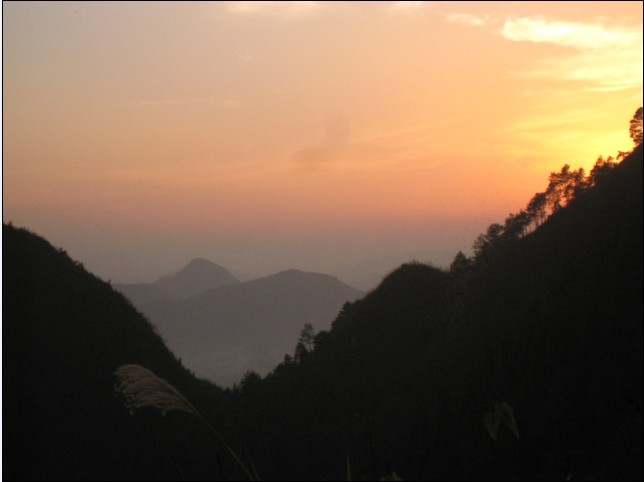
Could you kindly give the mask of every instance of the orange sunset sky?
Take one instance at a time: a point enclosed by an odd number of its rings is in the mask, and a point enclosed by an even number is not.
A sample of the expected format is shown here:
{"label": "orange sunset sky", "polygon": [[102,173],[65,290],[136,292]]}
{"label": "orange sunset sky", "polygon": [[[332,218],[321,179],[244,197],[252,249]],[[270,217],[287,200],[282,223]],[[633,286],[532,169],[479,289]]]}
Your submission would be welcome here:
{"label": "orange sunset sky", "polygon": [[549,172],[567,164],[588,169],[598,156],[632,148],[627,124],[642,100],[642,2],[395,2],[229,2],[199,3],[109,2],[3,2],[3,221],[29,228],[70,253],[98,276],[115,281],[150,281],[200,255],[245,276],[258,276],[290,268],[331,273],[351,282],[412,258],[446,267],[457,250],[468,250],[478,233],[523,207],[535,192],[544,190]]}

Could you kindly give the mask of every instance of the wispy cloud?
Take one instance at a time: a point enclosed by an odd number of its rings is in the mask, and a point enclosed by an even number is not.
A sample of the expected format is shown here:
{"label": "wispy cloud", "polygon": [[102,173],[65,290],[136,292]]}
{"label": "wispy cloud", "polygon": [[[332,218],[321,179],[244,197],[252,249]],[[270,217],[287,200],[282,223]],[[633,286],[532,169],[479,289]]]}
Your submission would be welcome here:
{"label": "wispy cloud", "polygon": [[599,21],[587,23],[566,21],[542,16],[510,17],[504,19],[487,15],[474,15],[462,13],[452,13],[444,16],[448,22],[470,26],[486,26],[489,30],[512,42],[546,43],[567,49],[556,56],[536,60],[533,69],[513,72],[513,74],[532,79],[544,79],[585,82],[580,88],[592,91],[613,91],[641,87],[643,74],[642,33],[640,29],[621,26],[609,26]]}
{"label": "wispy cloud", "polygon": [[445,17],[449,22],[461,24],[469,26],[482,26],[488,23],[492,19],[487,15],[483,16],[479,16],[471,14],[463,13],[453,13],[449,14],[446,14]]}
{"label": "wispy cloud", "polygon": [[621,51],[605,50],[577,53],[562,59],[549,59],[542,61],[538,67],[532,70],[514,73],[526,78],[537,79],[558,79],[570,81],[584,82],[589,83],[582,89],[590,91],[616,91],[630,88],[641,87],[643,74],[642,61],[642,54],[632,50]]}
{"label": "wispy cloud", "polygon": [[602,114],[595,109],[589,108],[583,109],[577,108],[560,112],[557,116],[553,116],[549,113],[535,114],[528,118],[519,122],[515,122],[511,127],[517,131],[526,135],[542,136],[544,131],[550,132],[558,130],[570,130],[570,127],[588,122],[589,119],[596,119],[599,123]]}
{"label": "wispy cloud", "polygon": [[641,32],[615,27],[606,27],[600,24],[589,24],[554,20],[541,16],[535,17],[510,18],[505,21],[501,33],[503,37],[513,41],[526,41],[542,43],[547,43],[584,49],[599,49],[619,47],[629,47],[636,43],[641,48],[642,37]]}
{"label": "wispy cloud", "polygon": [[598,91],[613,91],[642,86],[642,31],[620,27],[610,27],[597,23],[586,23],[568,22],[540,17],[507,18],[501,31],[501,35],[508,40],[519,42],[549,43],[572,49],[569,55],[544,60],[533,70],[516,73],[528,78],[558,79],[573,81],[584,81],[591,84],[584,89]]}

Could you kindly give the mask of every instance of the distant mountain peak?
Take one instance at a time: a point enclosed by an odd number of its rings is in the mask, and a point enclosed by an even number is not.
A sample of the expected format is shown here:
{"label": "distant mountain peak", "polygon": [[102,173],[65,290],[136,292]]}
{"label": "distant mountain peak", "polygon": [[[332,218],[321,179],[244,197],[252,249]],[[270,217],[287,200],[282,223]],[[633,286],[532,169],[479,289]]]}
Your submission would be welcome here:
{"label": "distant mountain peak", "polygon": [[157,280],[154,284],[166,291],[171,299],[187,299],[198,295],[206,291],[226,285],[236,284],[240,281],[225,268],[204,258],[195,258],[190,261],[181,269],[177,272],[164,276]]}
{"label": "distant mountain peak", "polygon": [[197,257],[189,261],[183,269],[196,268],[219,267],[221,268],[221,266],[205,258]]}
{"label": "distant mountain peak", "polygon": [[164,282],[164,280],[175,278],[183,273],[188,272],[201,271],[208,270],[214,272],[225,272],[230,274],[226,268],[205,258],[198,257],[190,260],[183,268],[165,275],[159,278],[156,283]]}
{"label": "distant mountain peak", "polygon": [[128,284],[118,284],[116,288],[137,305],[157,300],[182,300],[192,298],[210,290],[224,286],[236,284],[240,281],[224,267],[204,258],[193,258],[182,268],[165,275],[152,283]]}

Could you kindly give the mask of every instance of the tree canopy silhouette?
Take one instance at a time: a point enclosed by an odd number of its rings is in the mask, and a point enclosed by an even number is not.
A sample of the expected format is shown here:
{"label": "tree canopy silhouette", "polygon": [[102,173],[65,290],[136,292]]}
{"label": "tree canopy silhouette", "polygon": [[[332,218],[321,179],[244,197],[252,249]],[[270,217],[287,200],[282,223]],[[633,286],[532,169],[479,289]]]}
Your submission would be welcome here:
{"label": "tree canopy silhouette", "polygon": [[[401,266],[363,299],[345,304],[329,331],[315,337],[314,351],[306,351],[303,338],[299,340],[300,364],[289,357],[259,384],[257,392],[239,395],[242,407],[251,407],[240,415],[241,433],[264,479],[342,480],[349,459],[352,473],[365,480],[376,480],[395,472],[407,480],[460,479],[529,479],[590,478],[641,479],[641,409],[642,391],[641,380],[642,146],[630,153],[599,159],[589,174],[566,165],[549,175],[546,188],[503,222],[493,224],[475,240],[472,259],[458,252],[448,272],[417,263]],[[496,442],[486,432],[485,416],[495,424],[509,417],[502,408],[511,406],[515,423],[495,432]],[[510,426],[521,429],[521,444]]]}
{"label": "tree canopy silhouette", "polygon": [[643,115],[642,107],[639,107],[636,111],[632,118],[630,122],[630,136],[633,140],[636,146],[642,144],[642,137],[643,133],[642,129]]}

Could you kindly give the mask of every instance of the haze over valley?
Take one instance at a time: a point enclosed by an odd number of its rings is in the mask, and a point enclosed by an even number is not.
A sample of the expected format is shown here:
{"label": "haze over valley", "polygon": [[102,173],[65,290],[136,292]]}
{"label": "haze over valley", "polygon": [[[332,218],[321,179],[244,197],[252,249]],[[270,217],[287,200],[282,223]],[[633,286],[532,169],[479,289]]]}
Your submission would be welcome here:
{"label": "haze over valley", "polygon": [[126,295],[157,329],[173,352],[182,359],[184,365],[201,377],[208,378],[221,386],[228,387],[240,382],[246,372],[253,371],[265,376],[288,355],[293,356],[298,337],[305,323],[310,323],[317,331],[329,329],[332,321],[344,304],[358,299],[363,293],[328,275],[290,270],[252,281],[240,282],[222,267],[203,259],[194,259],[176,273],[162,277],[154,283],[136,285],[118,284],[114,287]]}

